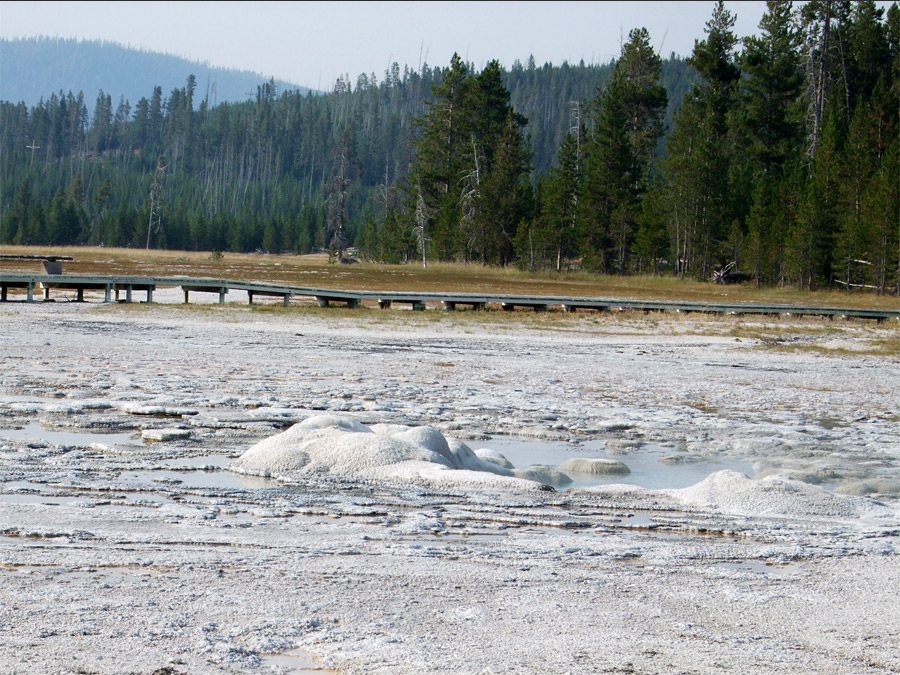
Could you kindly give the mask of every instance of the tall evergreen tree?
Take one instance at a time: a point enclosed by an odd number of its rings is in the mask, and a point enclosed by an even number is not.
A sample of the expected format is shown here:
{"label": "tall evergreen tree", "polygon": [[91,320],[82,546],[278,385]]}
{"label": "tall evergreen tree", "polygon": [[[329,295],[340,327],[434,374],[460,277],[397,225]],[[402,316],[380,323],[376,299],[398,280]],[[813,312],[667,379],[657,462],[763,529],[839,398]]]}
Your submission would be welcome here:
{"label": "tall evergreen tree", "polygon": [[462,211],[461,227],[464,245],[463,255],[465,259],[479,260],[482,264],[493,263],[506,264],[511,261],[515,233],[528,208],[531,195],[527,182],[530,171],[530,156],[523,133],[527,120],[513,111],[510,102],[510,92],[503,86],[501,70],[498,61],[491,61],[474,80],[469,110],[471,150],[463,155],[463,172],[462,191],[460,200]]}
{"label": "tall evergreen tree", "polygon": [[715,6],[712,17],[706,24],[706,40],[696,42],[690,62],[703,78],[686,98],[675,118],[675,127],[667,143],[668,157],[663,166],[667,196],[665,200],[672,244],[677,260],[677,270],[680,277],[686,274],[704,278],[709,277],[711,268],[723,252],[721,247],[727,237],[731,222],[729,191],[729,177],[733,154],[729,139],[729,113],[736,100],[736,85],[741,73],[735,62],[736,37],[732,31],[736,19],[719,1]]}
{"label": "tall evergreen tree", "polygon": [[454,54],[449,67],[444,69],[440,83],[432,88],[432,99],[428,104],[428,111],[416,121],[421,128],[421,134],[415,145],[416,155],[412,176],[412,188],[416,195],[413,206],[415,210],[420,195],[429,214],[426,236],[434,239],[439,257],[447,260],[461,250],[459,228],[462,212],[460,205],[460,182],[468,172],[464,166],[464,153],[477,152],[472,148],[469,115],[472,83],[468,69],[458,54]]}
{"label": "tall evergreen tree", "polygon": [[550,168],[545,182],[543,195],[538,213],[543,238],[547,243],[547,253],[553,257],[549,261],[558,273],[562,270],[564,260],[576,255],[578,224],[578,204],[581,187],[581,160],[577,135],[581,131],[576,129],[576,134],[568,133],[564,139],[558,154],[558,166]]}
{"label": "tall evergreen tree", "polygon": [[584,197],[582,201],[584,261],[589,268],[623,274],[627,271],[630,248],[635,234],[635,225],[642,195],[647,189],[654,150],[663,130],[663,115],[667,102],[666,90],[659,85],[661,61],[652,49],[648,31],[642,28],[632,30],[613,71],[610,81],[595,101],[594,132],[588,143],[585,165]]}
{"label": "tall evergreen tree", "polygon": [[791,2],[784,0],[769,0],[766,11],[759,24],[760,35],[745,38],[741,64],[745,76],[741,81],[743,91],[735,137],[741,140],[750,171],[749,177],[755,185],[749,192],[753,200],[748,217],[748,253],[757,282],[783,282],[783,265],[787,232],[777,224],[775,214],[788,221],[792,218],[785,211],[786,204],[776,202],[782,192],[780,182],[790,173],[789,160],[799,161],[802,154],[804,104],[801,98],[803,79],[799,54],[800,35],[796,26]]}
{"label": "tall evergreen tree", "polygon": [[785,161],[795,155],[802,137],[802,111],[800,97],[803,81],[799,55],[800,35],[795,24],[791,2],[787,0],[768,0],[768,9],[759,23],[760,35],[745,38],[741,64],[746,77],[742,81],[744,96],[741,107],[741,132],[748,140],[747,151],[758,172],[769,178],[782,167]]}

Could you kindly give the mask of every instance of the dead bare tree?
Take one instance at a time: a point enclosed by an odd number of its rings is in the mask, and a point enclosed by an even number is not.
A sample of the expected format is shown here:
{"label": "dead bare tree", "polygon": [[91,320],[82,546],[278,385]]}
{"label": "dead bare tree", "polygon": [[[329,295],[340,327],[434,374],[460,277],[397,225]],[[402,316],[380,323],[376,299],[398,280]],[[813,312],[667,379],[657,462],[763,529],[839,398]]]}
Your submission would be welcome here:
{"label": "dead bare tree", "polygon": [[152,232],[160,230],[161,224],[161,220],[159,212],[160,205],[162,177],[167,167],[162,163],[163,159],[161,156],[158,160],[151,185],[150,196],[150,209],[146,246],[149,251]]}
{"label": "dead bare tree", "polygon": [[427,210],[421,190],[419,189],[415,213],[416,225],[413,230],[413,234],[416,236],[418,247],[422,254],[423,268],[427,268],[427,236],[426,227],[428,218],[427,215]]}

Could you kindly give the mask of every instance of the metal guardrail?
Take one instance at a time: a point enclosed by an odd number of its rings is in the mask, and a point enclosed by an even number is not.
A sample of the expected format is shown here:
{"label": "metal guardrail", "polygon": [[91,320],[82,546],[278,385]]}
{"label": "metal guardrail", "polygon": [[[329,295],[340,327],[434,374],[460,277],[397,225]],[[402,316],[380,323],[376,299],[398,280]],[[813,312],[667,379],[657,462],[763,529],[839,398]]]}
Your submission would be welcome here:
{"label": "metal guardrail", "polygon": [[27,302],[35,302],[35,295],[39,290],[46,302],[53,290],[75,290],[77,301],[83,302],[85,290],[103,290],[105,302],[121,301],[120,294],[125,293],[124,302],[132,302],[134,291],[146,292],[146,302],[153,302],[152,294],[159,287],[180,287],[184,294],[184,302],[188,303],[190,292],[218,293],[220,304],[224,304],[226,295],[232,291],[247,292],[250,305],[256,296],[281,297],[286,306],[294,296],[315,299],[321,307],[339,303],[356,308],[365,301],[376,302],[380,308],[388,308],[396,304],[409,304],[413,310],[424,310],[428,303],[439,304],[451,311],[461,304],[479,310],[494,304],[508,311],[523,307],[542,312],[552,307],[559,307],[566,311],[588,310],[605,311],[671,311],[742,315],[755,314],[857,318],[900,321],[900,301],[897,310],[745,303],[715,303],[559,296],[533,296],[490,294],[347,290],[292,286],[233,280],[184,277],[152,277],[67,275],[63,274],[45,275],[0,272],[0,301],[8,301],[8,289],[25,289]]}

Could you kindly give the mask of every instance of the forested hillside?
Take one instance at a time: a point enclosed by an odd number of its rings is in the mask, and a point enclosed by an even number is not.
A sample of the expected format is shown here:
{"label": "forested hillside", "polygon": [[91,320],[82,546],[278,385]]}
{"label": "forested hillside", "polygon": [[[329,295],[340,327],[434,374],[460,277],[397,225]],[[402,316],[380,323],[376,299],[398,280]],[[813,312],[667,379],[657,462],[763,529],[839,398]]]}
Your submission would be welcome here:
{"label": "forested hillside", "polygon": [[90,116],[83,93],[50,92],[41,105],[0,101],[0,243],[77,244],[211,250],[298,252],[327,248],[339,256],[352,245],[370,259],[389,261],[448,259],[561,270],[577,267],[610,274],[669,273],[705,279],[724,264],[764,284],[864,286],[897,293],[900,265],[898,114],[900,110],[900,10],[895,3],[885,14],[873,2],[770,2],[756,38],[743,39],[733,33],[734,18],[719,2],[689,59],[663,58],[653,52],[646,30],[632,29],[618,59],[608,65],[516,63],[507,71],[493,61],[479,71],[455,56],[450,64],[359,75],[355,82],[341,80],[324,96],[280,89],[273,81],[258,83],[253,101],[215,104],[193,74],[169,92],[157,84],[134,102],[95,92]]}
{"label": "forested hillside", "polygon": [[[52,92],[37,106],[0,101],[2,203],[6,215],[26,180],[31,203],[45,208],[74,185],[83,195],[77,200],[84,222],[63,229],[70,233],[61,240],[54,234],[4,224],[1,240],[103,243],[107,245],[146,246],[151,190],[159,166],[158,216],[161,230],[149,237],[150,246],[234,250],[308,251],[326,245],[324,231],[331,188],[344,154],[346,185],[343,206],[346,236],[352,241],[374,214],[384,212],[386,195],[393,209],[401,204],[419,130],[416,121],[428,111],[433,86],[440,86],[445,68],[426,64],[419,72],[394,64],[386,74],[360,74],[353,83],[341,78],[327,95],[280,90],[270,81],[255,85],[253,101],[213,104],[192,74],[182,86],[167,92],[157,85],[135,102],[116,101],[102,91],[88,104],[82,92]],[[531,61],[501,74],[513,93],[513,104],[535,119],[529,131],[536,150],[532,158],[535,177],[548,169],[580,103],[581,113],[607,79],[613,65],[537,66]],[[674,101],[687,92],[692,75],[684,59],[670,62]]]}
{"label": "forested hillside", "polygon": [[[159,85],[167,92],[183,85],[188,75],[193,74],[200,89],[213,105],[223,102],[237,102],[247,100],[260,82],[269,78],[253,72],[222,68],[172,55],[148,51],[99,40],[79,40],[68,38],[35,37],[24,39],[0,39],[0,99],[16,103],[25,102],[30,108],[58,91],[83,93],[90,114],[96,96],[101,91],[109,94],[116,105],[124,98],[133,104]],[[306,89],[278,81],[279,88]]]}

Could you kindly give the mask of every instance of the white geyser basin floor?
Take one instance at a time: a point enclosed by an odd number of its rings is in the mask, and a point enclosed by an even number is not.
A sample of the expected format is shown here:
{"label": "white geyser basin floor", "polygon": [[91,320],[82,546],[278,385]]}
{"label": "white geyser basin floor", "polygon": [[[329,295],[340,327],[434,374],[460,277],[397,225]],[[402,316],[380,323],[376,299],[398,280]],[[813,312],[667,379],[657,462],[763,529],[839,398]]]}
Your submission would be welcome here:
{"label": "white geyser basin floor", "polygon": [[897,673],[900,662],[900,355],[868,350],[864,345],[897,341],[897,325],[758,318],[559,315],[559,321],[466,313],[268,311],[243,305],[178,307],[180,296],[155,293],[153,305],[56,302],[0,305],[0,673],[718,673]]}

